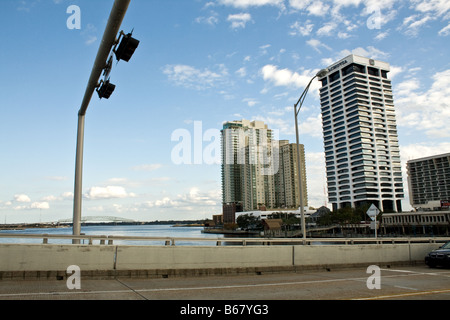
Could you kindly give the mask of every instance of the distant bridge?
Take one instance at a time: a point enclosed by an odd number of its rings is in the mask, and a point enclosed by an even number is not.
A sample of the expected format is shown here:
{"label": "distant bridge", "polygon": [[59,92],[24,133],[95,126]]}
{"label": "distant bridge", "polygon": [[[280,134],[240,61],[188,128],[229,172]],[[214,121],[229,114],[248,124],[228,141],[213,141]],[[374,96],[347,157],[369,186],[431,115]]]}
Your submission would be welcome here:
{"label": "distant bridge", "polygon": [[[131,219],[121,218],[123,217],[103,216],[89,216],[85,217],[81,217],[81,223],[135,223],[136,221]],[[59,224],[70,224],[74,221],[71,219],[63,219],[58,221]]]}

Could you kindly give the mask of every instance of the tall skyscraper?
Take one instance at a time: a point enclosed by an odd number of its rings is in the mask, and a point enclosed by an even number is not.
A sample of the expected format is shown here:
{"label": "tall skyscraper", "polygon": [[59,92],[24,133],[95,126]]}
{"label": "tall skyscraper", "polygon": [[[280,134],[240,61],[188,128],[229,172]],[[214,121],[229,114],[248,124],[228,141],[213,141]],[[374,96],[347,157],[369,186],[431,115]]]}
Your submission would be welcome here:
{"label": "tall skyscraper", "polygon": [[450,153],[410,160],[407,163],[408,182],[410,198],[410,202],[413,207],[417,209],[421,208],[426,209],[430,209],[442,207],[442,202],[448,202],[450,199]]}
{"label": "tall skyscraper", "polygon": [[[297,144],[291,143],[287,140],[279,140],[279,170],[275,177],[276,203],[277,208],[293,208],[298,209],[300,205],[298,180],[297,176],[298,172],[297,157]],[[305,156],[304,145],[300,145],[300,156],[302,180],[303,202],[304,206],[308,207],[308,198],[306,173]]]}
{"label": "tall skyscraper", "polygon": [[[272,146],[273,132],[261,121],[255,121],[243,120],[239,121],[226,122],[223,127],[222,134],[222,177],[223,199],[223,204],[241,204],[244,211],[255,210],[262,206],[273,208],[275,204],[274,177],[278,168],[273,167],[279,163],[273,160]],[[270,167],[276,170],[270,173]]]}
{"label": "tall skyscraper", "polygon": [[320,94],[327,176],[329,202],[333,205],[333,210],[348,206],[356,207],[367,204],[375,204],[382,212],[402,212],[401,201],[404,195],[396,120],[391,81],[387,78],[391,68],[388,63],[354,55],[351,55],[330,66],[328,75],[319,79],[322,83]]}
{"label": "tall skyscraper", "polygon": [[[232,212],[256,210],[262,208],[279,208],[283,207],[298,208],[298,193],[296,147],[287,141],[280,142],[276,139],[274,131],[261,121],[240,120],[227,122],[223,126],[222,135],[222,182],[223,208],[228,217],[223,220],[232,221]],[[301,146],[303,168],[305,205],[307,203],[306,178],[303,146]]]}

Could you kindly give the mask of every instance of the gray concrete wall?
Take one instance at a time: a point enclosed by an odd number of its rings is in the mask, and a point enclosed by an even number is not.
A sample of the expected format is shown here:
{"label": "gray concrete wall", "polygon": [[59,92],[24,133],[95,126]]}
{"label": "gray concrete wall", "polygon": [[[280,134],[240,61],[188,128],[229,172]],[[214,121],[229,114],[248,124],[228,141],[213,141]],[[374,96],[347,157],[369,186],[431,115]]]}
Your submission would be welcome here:
{"label": "gray concrete wall", "polygon": [[430,251],[439,247],[439,244],[369,244],[367,245],[334,245],[312,246],[295,246],[294,255],[294,264],[306,266],[311,265],[333,265],[382,263],[423,261],[426,254]]}
{"label": "gray concrete wall", "polygon": [[83,270],[112,270],[114,267],[115,246],[94,246],[60,245],[51,245],[0,244],[0,271],[61,271],[66,270],[69,265],[77,265]]}
{"label": "gray concrete wall", "polygon": [[262,267],[270,267],[287,266],[292,265],[292,246],[277,246],[231,247],[185,247],[181,246],[163,247],[148,247],[122,246],[118,247],[117,262],[117,270],[161,269],[174,269],[237,268]]}
{"label": "gray concrete wall", "polygon": [[421,243],[413,244],[332,245],[239,246],[202,247],[198,246],[156,246],[58,245],[0,244],[0,272],[47,272],[51,271],[64,272],[71,265],[78,265],[82,271],[102,271],[107,273],[131,270],[172,270],[239,269],[246,268],[252,270],[261,269],[281,270],[290,268],[338,266],[351,266],[361,264],[386,264],[400,262],[410,262],[423,261],[426,253],[441,246],[435,243]]}

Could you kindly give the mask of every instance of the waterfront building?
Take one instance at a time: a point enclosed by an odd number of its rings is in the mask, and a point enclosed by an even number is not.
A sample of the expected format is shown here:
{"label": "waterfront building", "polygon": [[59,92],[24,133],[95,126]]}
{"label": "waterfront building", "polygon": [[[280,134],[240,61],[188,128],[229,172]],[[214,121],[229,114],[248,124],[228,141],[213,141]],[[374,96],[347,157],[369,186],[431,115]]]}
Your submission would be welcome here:
{"label": "waterfront building", "polygon": [[383,212],[402,212],[401,201],[404,195],[397,129],[391,79],[387,78],[391,68],[388,63],[354,55],[350,55],[327,68],[329,72],[326,76],[318,79],[322,82],[320,94],[329,202],[333,205],[333,211],[346,206],[357,207],[361,205],[374,204]]}
{"label": "waterfront building", "polygon": [[[299,208],[300,204],[299,197],[298,172],[297,149],[297,144],[291,143],[287,140],[279,140],[279,170],[275,177],[276,203],[276,208]],[[300,157],[302,181],[303,201],[304,206],[308,208],[308,195],[304,145],[300,144]]]}
{"label": "waterfront building", "polygon": [[450,153],[410,160],[407,163],[407,168],[409,192],[411,206],[418,210],[448,209],[450,198]]}
{"label": "waterfront building", "polygon": [[430,211],[395,213],[383,214],[381,224],[382,233],[386,235],[418,235],[418,234],[434,236],[450,236],[450,211],[446,210],[440,211]]}
{"label": "waterfront building", "polygon": [[[283,207],[298,207],[298,192],[296,146],[283,139],[281,143],[276,138],[277,134],[262,121],[239,120],[224,123],[221,133],[222,155],[222,189],[224,216],[224,221],[232,221],[234,213],[261,209]],[[307,204],[306,178],[304,158],[304,149],[301,145],[301,158],[303,171],[305,204]]]}

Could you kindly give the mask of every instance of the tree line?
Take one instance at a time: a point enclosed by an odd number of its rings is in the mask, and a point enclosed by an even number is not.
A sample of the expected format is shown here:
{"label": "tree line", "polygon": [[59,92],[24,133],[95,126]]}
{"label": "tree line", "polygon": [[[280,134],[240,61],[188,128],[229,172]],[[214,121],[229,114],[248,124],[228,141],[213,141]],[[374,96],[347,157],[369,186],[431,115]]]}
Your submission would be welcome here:
{"label": "tree line", "polygon": [[[318,209],[320,214],[315,220],[318,226],[322,226],[352,224],[357,224],[363,221],[372,221],[366,214],[370,206],[366,205],[355,208],[347,207],[339,209],[333,212],[325,207]],[[255,216],[252,214],[244,214],[237,217],[236,222],[239,228],[244,229],[251,229],[255,230],[263,228],[262,222],[259,216]],[[301,219],[299,218],[293,213],[276,212],[271,215],[269,219],[282,219],[283,225],[287,226],[298,225],[301,223]],[[307,218],[306,223],[311,222],[312,218]],[[378,218],[380,220],[381,213]]]}

